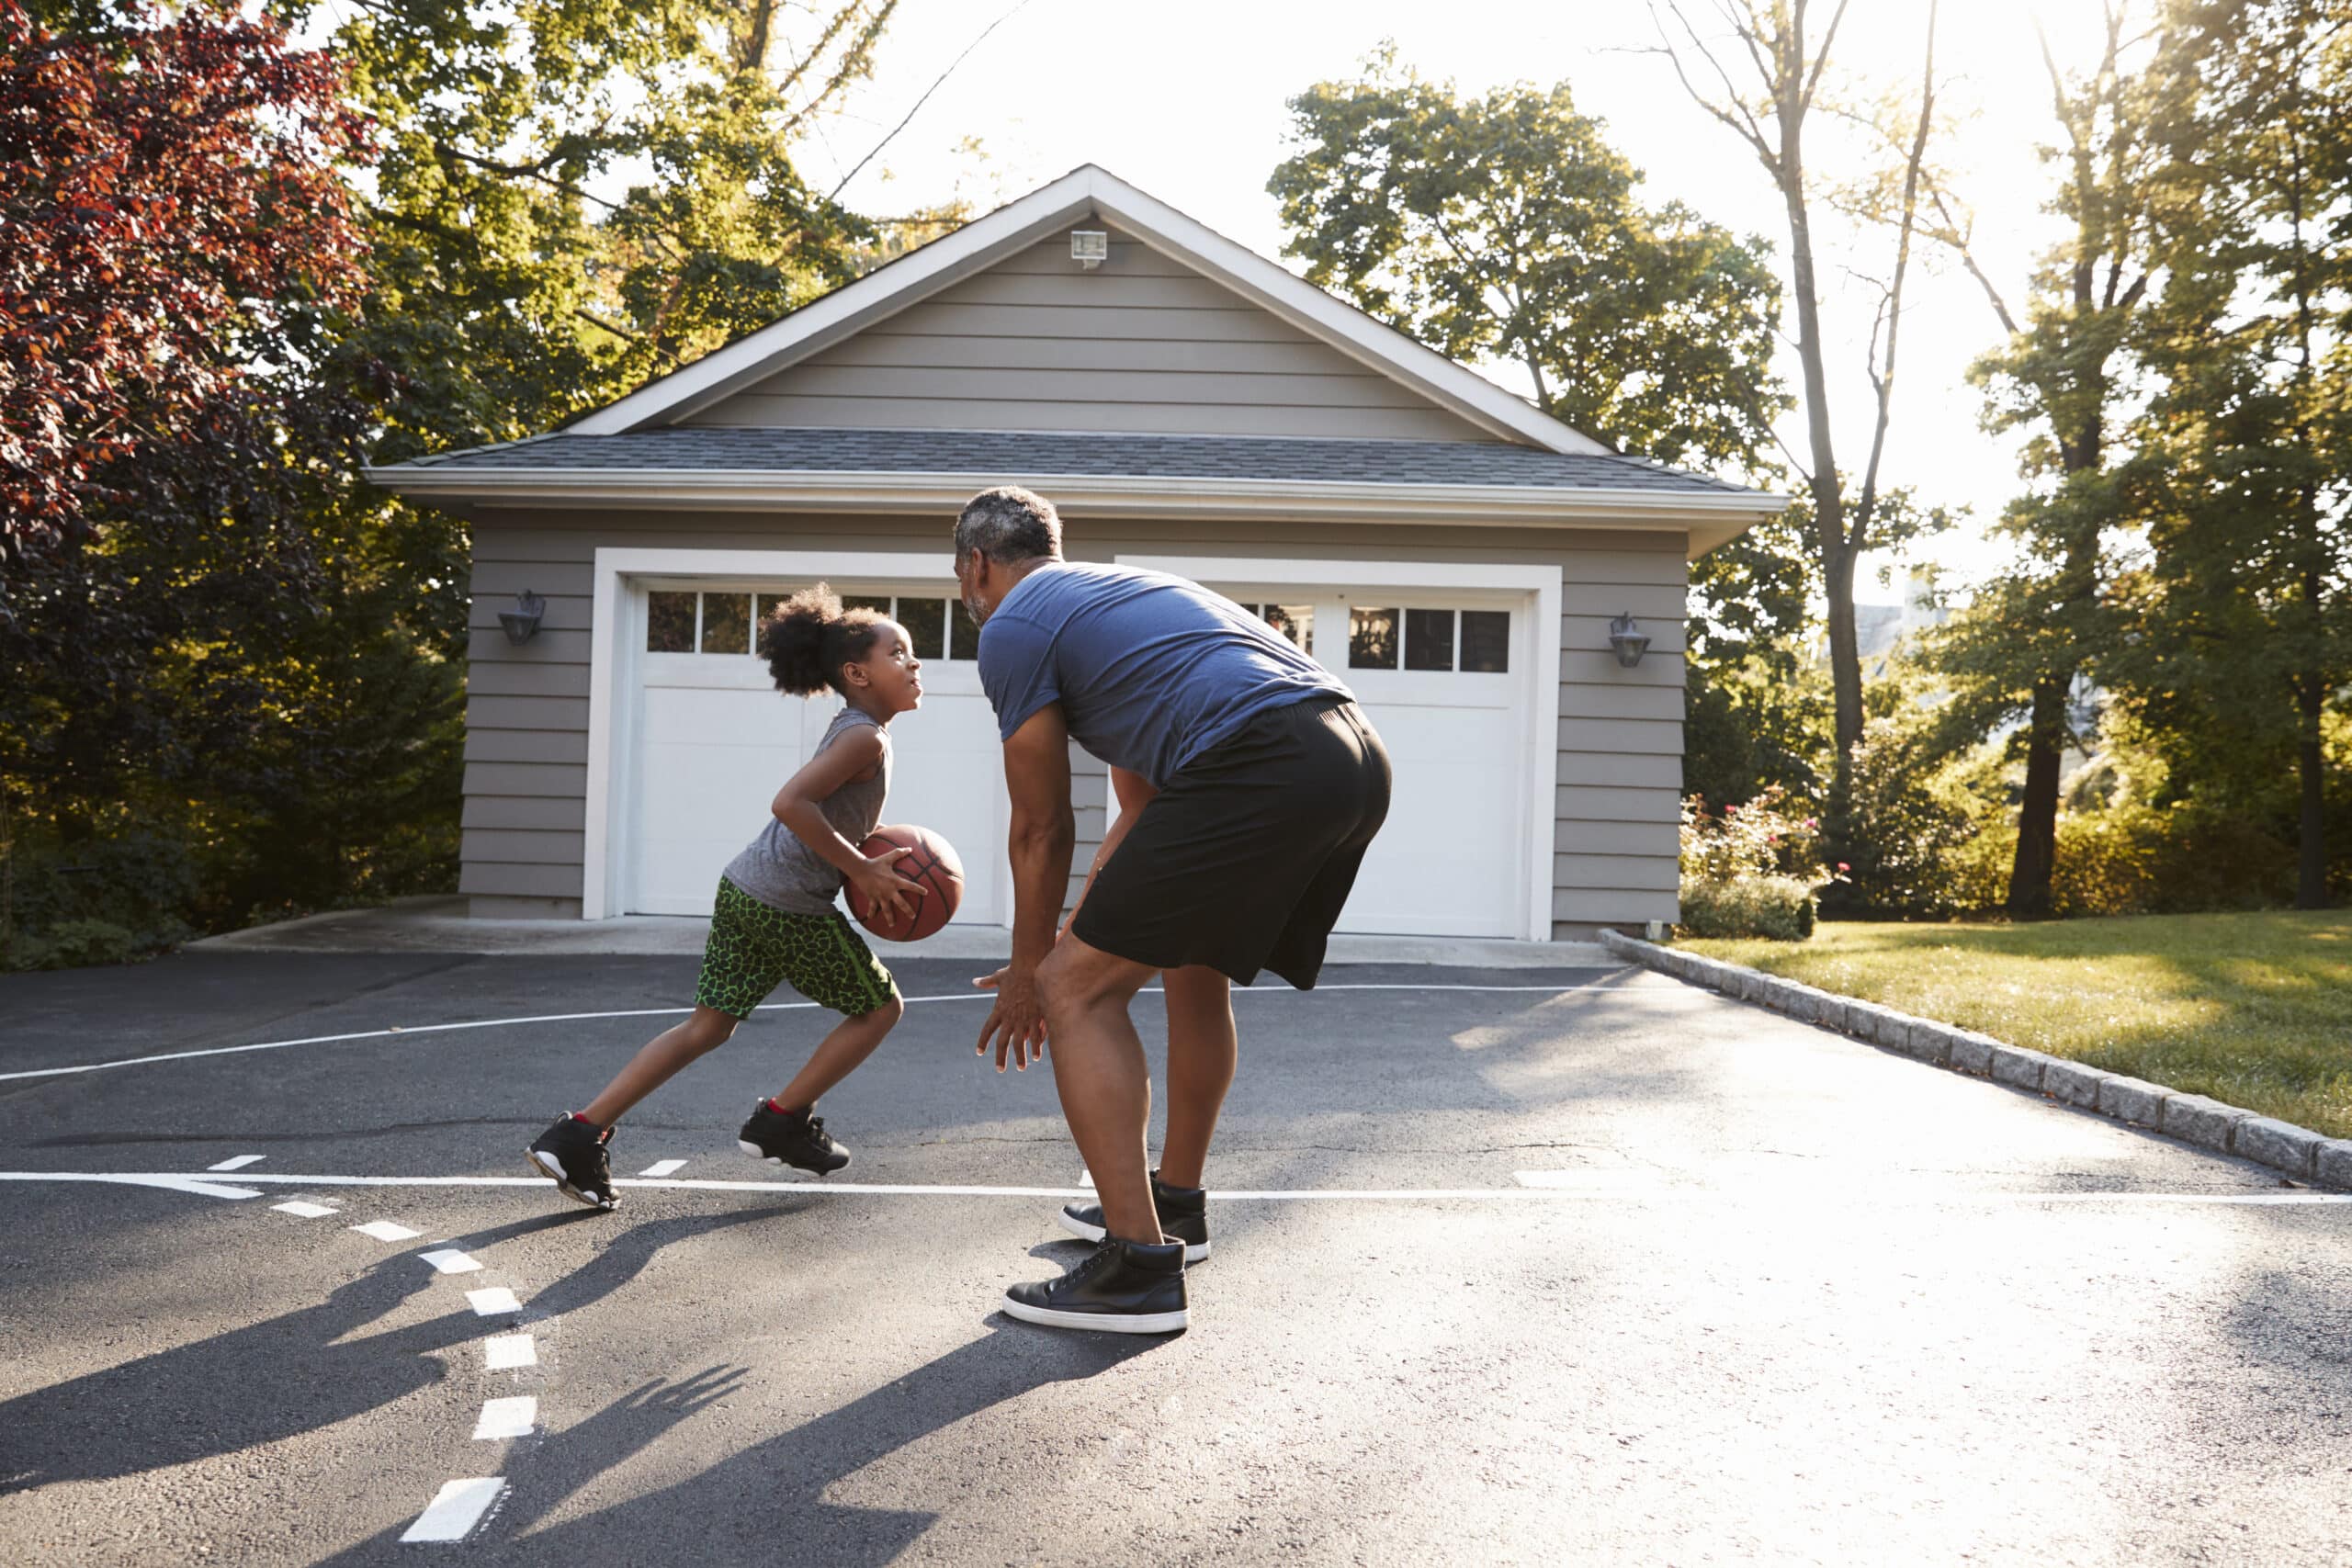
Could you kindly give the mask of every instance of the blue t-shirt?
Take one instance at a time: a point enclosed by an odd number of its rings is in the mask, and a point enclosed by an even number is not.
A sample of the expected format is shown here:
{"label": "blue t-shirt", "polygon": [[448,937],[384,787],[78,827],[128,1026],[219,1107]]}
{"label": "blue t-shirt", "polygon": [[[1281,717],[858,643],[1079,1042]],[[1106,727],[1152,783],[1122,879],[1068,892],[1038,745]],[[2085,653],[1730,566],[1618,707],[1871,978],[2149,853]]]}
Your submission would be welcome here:
{"label": "blue t-shirt", "polygon": [[1150,570],[1086,563],[1039,567],[1013,586],[980,630],[978,673],[1007,739],[1045,705],[1060,703],[1070,734],[1093,756],[1162,787],[1175,773],[1260,713],[1325,694],[1349,699],[1350,691],[1307,655],[1239,606],[1182,578]]}

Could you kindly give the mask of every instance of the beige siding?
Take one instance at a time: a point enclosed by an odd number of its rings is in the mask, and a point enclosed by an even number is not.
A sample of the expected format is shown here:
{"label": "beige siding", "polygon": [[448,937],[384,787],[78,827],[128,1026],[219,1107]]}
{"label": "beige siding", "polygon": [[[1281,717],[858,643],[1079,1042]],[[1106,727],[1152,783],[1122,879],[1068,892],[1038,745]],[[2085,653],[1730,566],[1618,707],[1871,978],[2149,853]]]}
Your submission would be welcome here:
{"label": "beige siding", "polygon": [[[1634,533],[1409,528],[1221,520],[1179,524],[1104,519],[1075,524],[1068,544],[1074,558],[1107,560],[1123,552],[1557,565],[1563,572],[1554,910],[1555,936],[1584,937],[1598,924],[1674,919],[1681,744],[1684,563],[1678,540]],[[578,913],[588,678],[586,638],[594,552],[597,546],[919,552],[944,581],[946,518],[582,512],[485,515],[475,525],[475,627],[487,634],[515,591],[530,587],[548,599],[542,632],[527,645],[511,648],[501,634],[476,637],[469,710],[465,887],[478,914]],[[1107,773],[1080,752],[1072,761],[1079,845],[1071,871],[1073,895],[1105,829]],[[1631,611],[1652,639],[1650,654],[1633,671],[1618,667],[1605,642],[1609,618]]]}
{"label": "beige siding", "polygon": [[1283,321],[1238,294],[1114,231],[1108,263],[1090,273],[1069,259],[1067,233],[1058,234],[694,414],[690,423],[707,425],[1035,430],[1481,441],[1493,437],[1449,411]]}

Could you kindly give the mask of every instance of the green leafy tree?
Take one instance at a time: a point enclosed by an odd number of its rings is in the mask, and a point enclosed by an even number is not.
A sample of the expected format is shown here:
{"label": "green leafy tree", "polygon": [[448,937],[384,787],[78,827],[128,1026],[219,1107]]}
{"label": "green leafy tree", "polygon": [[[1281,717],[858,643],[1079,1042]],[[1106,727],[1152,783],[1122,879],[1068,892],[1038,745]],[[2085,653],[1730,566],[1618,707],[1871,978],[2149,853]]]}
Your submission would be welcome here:
{"label": "green leafy tree", "polygon": [[1669,463],[1753,471],[1769,443],[1770,420],[1787,404],[1770,371],[1780,291],[1763,242],[1735,237],[1677,202],[1648,209],[1637,199],[1638,173],[1604,139],[1602,124],[1577,112],[1565,83],[1545,92],[1521,84],[1468,99],[1399,65],[1391,46],[1374,55],[1359,81],[1318,84],[1289,101],[1295,150],[1270,179],[1289,234],[1284,253],[1306,261],[1307,277],[1453,358],[1510,364],[1526,372],[1544,412],[1626,450]]}
{"label": "green leafy tree", "polygon": [[2148,355],[2165,378],[2138,431],[2148,456],[2149,561],[2132,582],[2132,637],[2115,664],[2120,686],[2155,728],[2210,738],[2208,763],[2185,756],[2180,772],[2220,779],[2256,758],[2295,778],[2296,904],[2310,908],[2328,903],[2328,728],[2352,662],[2352,354],[2344,329],[2352,317],[2352,22],[2324,0],[2182,0],[2169,18],[2180,46],[2165,60],[2163,141],[2170,158],[2162,189],[2160,261],[2170,276],[2163,308],[2151,321]]}

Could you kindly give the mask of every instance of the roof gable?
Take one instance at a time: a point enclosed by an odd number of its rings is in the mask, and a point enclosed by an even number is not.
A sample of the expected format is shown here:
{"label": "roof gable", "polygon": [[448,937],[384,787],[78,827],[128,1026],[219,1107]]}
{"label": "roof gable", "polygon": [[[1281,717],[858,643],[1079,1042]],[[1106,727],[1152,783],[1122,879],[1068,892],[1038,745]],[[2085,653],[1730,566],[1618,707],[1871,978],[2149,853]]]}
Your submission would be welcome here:
{"label": "roof gable", "polygon": [[[616,434],[674,424],[850,425],[1125,430],[1209,434],[1372,435],[1417,440],[1502,440],[1565,453],[1601,454],[1609,449],[1461,367],[1090,164],[570,425],[577,434]],[[1062,234],[1073,225],[1115,229],[1113,262],[1096,275],[1075,273]],[[1120,311],[1165,310],[1160,326],[1118,317]],[[1106,315],[1080,302],[1090,297],[1123,300]],[[942,343],[951,337],[989,338],[989,350]],[[892,365],[893,355],[928,363]],[[1024,378],[1022,356],[1039,361]]]}

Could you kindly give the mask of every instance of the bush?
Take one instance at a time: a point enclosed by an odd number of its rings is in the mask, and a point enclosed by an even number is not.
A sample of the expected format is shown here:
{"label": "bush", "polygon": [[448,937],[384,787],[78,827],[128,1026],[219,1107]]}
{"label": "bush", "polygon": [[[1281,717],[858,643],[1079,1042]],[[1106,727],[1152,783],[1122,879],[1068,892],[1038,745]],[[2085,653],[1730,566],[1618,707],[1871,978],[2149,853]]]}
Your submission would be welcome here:
{"label": "bush", "polygon": [[27,949],[25,968],[51,969],[126,964],[137,954],[140,945],[130,930],[103,919],[68,919],[54,926]]}
{"label": "bush", "polygon": [[1677,929],[1681,935],[1701,938],[1757,938],[1800,942],[1813,935],[1817,909],[1812,887],[1797,878],[1782,875],[1757,875],[1726,880],[1685,876],[1680,885],[1681,917]]}

